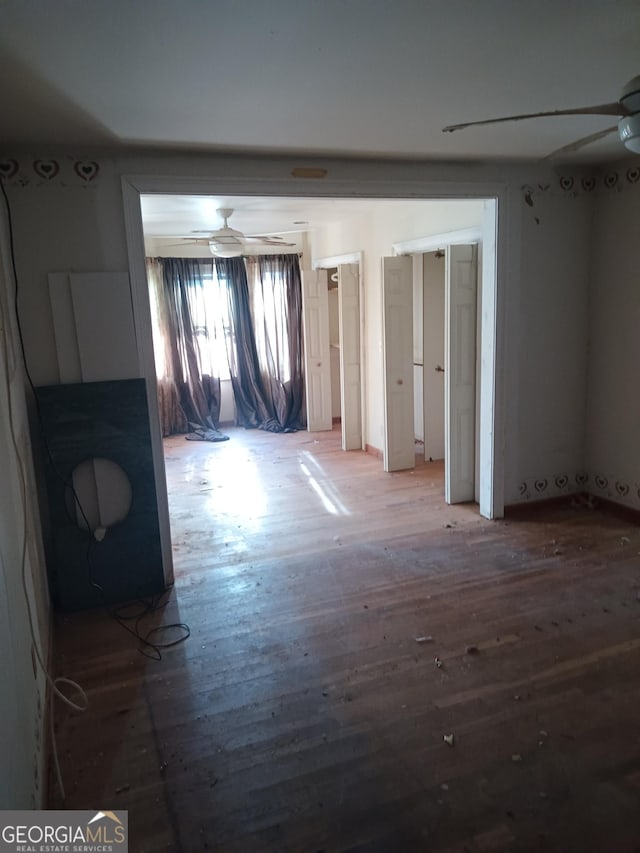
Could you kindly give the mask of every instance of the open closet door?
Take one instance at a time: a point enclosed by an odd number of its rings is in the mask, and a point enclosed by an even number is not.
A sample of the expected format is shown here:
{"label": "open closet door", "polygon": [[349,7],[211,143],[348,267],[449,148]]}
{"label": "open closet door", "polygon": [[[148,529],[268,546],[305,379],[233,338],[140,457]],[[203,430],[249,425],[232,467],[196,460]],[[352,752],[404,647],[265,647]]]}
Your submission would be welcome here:
{"label": "open closet door", "polygon": [[327,274],[324,269],[314,271],[301,271],[302,285],[305,363],[305,387],[308,431],[332,430],[330,343]]}
{"label": "open closet door", "polygon": [[415,467],[413,365],[413,265],[411,256],[399,256],[382,258],[383,334],[384,427],[384,471],[392,471]]}
{"label": "open closet door", "polygon": [[477,263],[477,245],[450,245],[446,251],[445,346],[445,499],[449,504],[473,501],[475,496],[475,467],[476,335]]}
{"label": "open closet door", "polygon": [[342,449],[346,451],[362,449],[362,423],[360,343],[359,264],[345,264],[338,267],[339,332],[340,340],[341,410],[342,440]]}

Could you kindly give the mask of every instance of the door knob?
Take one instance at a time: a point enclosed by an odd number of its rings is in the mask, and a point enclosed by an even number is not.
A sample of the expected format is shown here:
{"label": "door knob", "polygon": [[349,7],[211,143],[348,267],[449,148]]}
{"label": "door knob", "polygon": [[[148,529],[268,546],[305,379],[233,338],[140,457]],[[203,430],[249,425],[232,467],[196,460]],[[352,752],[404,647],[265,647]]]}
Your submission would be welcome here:
{"label": "door knob", "polygon": [[438,365],[435,367],[435,371],[438,372],[443,373],[445,372],[444,368],[440,365]]}
{"label": "door knob", "polygon": [[398,385],[402,385],[403,383],[403,379],[398,379],[397,382]]}

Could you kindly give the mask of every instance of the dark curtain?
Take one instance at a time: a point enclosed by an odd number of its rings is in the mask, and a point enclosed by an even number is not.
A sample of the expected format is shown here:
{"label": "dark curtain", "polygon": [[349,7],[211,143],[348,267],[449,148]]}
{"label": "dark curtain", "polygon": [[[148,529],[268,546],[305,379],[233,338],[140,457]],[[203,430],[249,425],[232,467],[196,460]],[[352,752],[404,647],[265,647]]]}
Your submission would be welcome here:
{"label": "dark curtain", "polygon": [[234,258],[214,258],[214,267],[217,271],[218,280],[226,280],[228,284],[226,290],[231,333],[227,338],[227,349],[230,373],[236,408],[236,419],[238,424],[247,428],[261,427],[270,421],[270,414],[266,402],[266,396],[259,367],[250,307],[248,286],[245,262],[242,257]]}
{"label": "dark curtain", "polygon": [[266,255],[247,259],[248,279],[259,366],[261,371],[269,408],[278,424],[283,428],[299,428],[305,426],[302,318],[302,291],[298,255]]}
{"label": "dark curtain", "polygon": [[[162,268],[162,305],[160,311],[164,316],[163,336],[164,340],[166,371],[174,387],[177,400],[186,422],[181,431],[187,431],[187,425],[218,429],[221,396],[219,373],[220,365],[216,365],[208,344],[208,337],[219,332],[220,323],[204,289],[211,286],[212,262],[208,260],[169,258],[160,260]],[[172,396],[165,387],[159,396],[161,401]],[[161,410],[163,422],[167,419]],[[160,385],[166,385],[160,377]]]}
{"label": "dark curtain", "polygon": [[246,258],[176,259],[149,259],[147,265],[150,287],[161,415],[164,434],[188,430],[188,425],[218,429],[220,409],[220,375],[226,375],[227,367],[233,390],[238,424],[248,428],[259,428],[276,432],[292,431],[305,426],[302,321],[302,292],[298,257],[294,254]]}

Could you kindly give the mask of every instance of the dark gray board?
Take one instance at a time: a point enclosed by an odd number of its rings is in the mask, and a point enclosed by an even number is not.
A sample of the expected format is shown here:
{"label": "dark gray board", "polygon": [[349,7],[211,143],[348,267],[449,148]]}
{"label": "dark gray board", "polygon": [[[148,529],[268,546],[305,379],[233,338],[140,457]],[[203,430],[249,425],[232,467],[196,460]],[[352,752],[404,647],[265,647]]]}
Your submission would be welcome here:
{"label": "dark gray board", "polygon": [[[107,603],[118,603],[163,591],[164,580],[145,379],[55,385],[36,388],[44,440],[48,448],[45,452],[45,474],[52,536],[51,553],[48,567],[52,596],[56,605],[64,610],[75,610]],[[118,464],[128,476],[133,491],[130,512],[123,521],[110,527],[103,541],[99,542],[79,527],[68,511],[67,494],[73,471],[81,462],[94,458],[106,458]],[[92,584],[99,584],[102,593]]]}

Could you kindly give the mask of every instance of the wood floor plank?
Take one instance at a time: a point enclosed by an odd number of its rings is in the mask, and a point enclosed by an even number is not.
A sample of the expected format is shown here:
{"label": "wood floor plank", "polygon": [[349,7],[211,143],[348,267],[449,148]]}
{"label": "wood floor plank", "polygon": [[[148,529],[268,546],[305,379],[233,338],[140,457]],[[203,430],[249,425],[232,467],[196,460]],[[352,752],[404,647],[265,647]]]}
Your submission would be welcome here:
{"label": "wood floor plank", "polygon": [[[195,853],[207,850],[276,853],[359,851],[453,853],[491,851],[638,853],[640,843],[640,529],[603,512],[576,504],[527,511],[507,521],[486,522],[472,505],[449,507],[443,502],[443,463],[422,463],[413,471],[383,474],[379,460],[364,452],[342,453],[339,433],[277,435],[231,428],[229,442],[207,445],[172,436],[165,444],[176,580],[167,608],[142,621],[148,627],[184,620],[192,636],[154,661],[140,655],[134,638],[100,610],[55,617],[56,670],[80,681],[87,689],[91,706],[83,716],[56,709],[56,731],[69,808],[128,808],[133,851]],[[52,786],[50,807],[63,805]]]}

